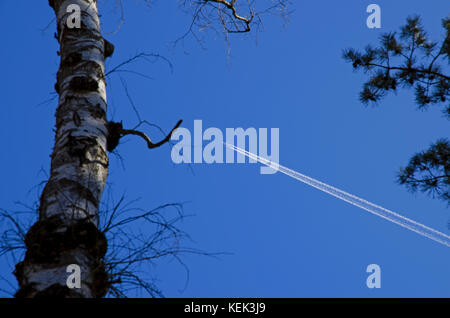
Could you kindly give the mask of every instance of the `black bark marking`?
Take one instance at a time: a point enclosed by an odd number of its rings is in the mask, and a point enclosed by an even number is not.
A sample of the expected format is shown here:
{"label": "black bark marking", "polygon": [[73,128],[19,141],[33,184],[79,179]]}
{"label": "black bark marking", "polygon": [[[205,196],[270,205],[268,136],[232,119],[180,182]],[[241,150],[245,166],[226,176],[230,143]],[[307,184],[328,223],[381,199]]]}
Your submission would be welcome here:
{"label": "black bark marking", "polygon": [[68,152],[70,156],[75,157],[79,159],[79,166],[83,165],[86,159],[86,156],[87,148],[91,146],[96,144],[95,140],[94,138],[84,137],[79,137],[77,138],[72,136],[71,132],[68,137],[67,145],[68,149]]}
{"label": "black bark marking", "polygon": [[[23,284],[22,287],[15,293],[14,297],[17,298],[24,298],[31,297],[36,291],[36,287],[35,289],[36,284],[34,283]],[[18,264],[16,265],[22,264],[22,262]],[[14,273],[16,273],[15,271]],[[17,266],[16,267],[17,269]]]}
{"label": "black bark marking", "polygon": [[74,111],[73,114],[73,120],[74,124],[78,127],[81,126],[81,119],[78,113],[79,112]]}
{"label": "black bark marking", "polygon": [[71,67],[77,64],[82,61],[82,54],[78,52],[73,52],[69,54],[68,55],[62,62],[61,67],[66,67],[64,66]]}
{"label": "black bark marking", "polygon": [[92,107],[92,106],[89,107],[89,111],[94,118],[104,118],[106,117],[106,113],[100,106],[100,104],[97,104],[96,107]]}
{"label": "black bark marking", "polygon": [[71,188],[73,192],[75,192],[79,194],[82,198],[87,200],[94,204],[97,208],[99,203],[98,200],[94,195],[89,189],[78,182],[70,179],[63,178],[55,182],[59,183],[58,184],[58,187],[67,188]]}
{"label": "black bark marking", "polygon": [[27,250],[25,259],[31,261],[35,264],[43,264],[52,263],[60,259],[64,252],[78,248],[84,249],[92,256],[97,259],[103,258],[107,250],[107,241],[105,235],[91,222],[87,219],[82,219],[77,221],[71,225],[67,225],[57,216],[53,216],[37,222],[30,228],[25,237],[25,243]]}
{"label": "black bark marking", "polygon": [[25,243],[27,250],[24,260],[16,265],[14,273],[21,287],[15,295],[16,298],[31,297],[83,297],[80,293],[73,294],[74,290],[69,289],[65,286],[58,284],[54,284],[41,291],[37,291],[35,284],[27,282],[24,273],[25,267],[32,264],[52,268],[56,264],[63,266],[73,263],[71,251],[77,249],[81,249],[89,256],[92,270],[89,274],[92,279],[90,286],[94,297],[103,297],[109,288],[110,284],[109,276],[104,264],[103,259],[107,250],[107,241],[104,233],[97,228],[94,224],[87,219],[78,220],[68,224],[58,216],[51,216],[53,217],[44,218],[37,222],[30,228],[25,237]]}
{"label": "black bark marking", "polygon": [[99,103],[94,104],[90,102],[87,98],[76,96],[68,94],[65,98],[63,103],[59,105],[57,110],[59,114],[63,114],[67,111],[76,111],[80,109],[83,109],[89,112],[93,117],[97,119],[102,118],[106,118],[106,113]]}
{"label": "black bark marking", "polygon": [[107,143],[107,151],[112,152],[117,146],[121,137],[121,132],[123,128],[122,123],[110,122],[108,122],[107,125],[108,132]]}
{"label": "black bark marking", "polygon": [[71,90],[80,92],[81,91],[91,91],[93,92],[98,90],[98,84],[96,80],[90,77],[86,76],[77,76],[72,78],[70,82],[69,87]]}
{"label": "black bark marking", "polygon": [[113,55],[115,47],[114,46],[114,45],[105,39],[104,40],[104,57],[107,58]]}

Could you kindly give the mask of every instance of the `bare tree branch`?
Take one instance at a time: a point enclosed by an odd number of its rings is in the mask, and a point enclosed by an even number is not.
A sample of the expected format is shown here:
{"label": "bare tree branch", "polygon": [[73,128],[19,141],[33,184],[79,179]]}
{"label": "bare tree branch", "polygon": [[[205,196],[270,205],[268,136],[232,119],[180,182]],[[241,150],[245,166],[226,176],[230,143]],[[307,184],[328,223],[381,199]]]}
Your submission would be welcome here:
{"label": "bare tree branch", "polygon": [[288,7],[290,0],[200,0],[182,0],[179,5],[193,17],[188,29],[182,36],[175,40],[174,45],[185,39],[188,35],[192,35],[197,42],[203,47],[201,38],[198,33],[208,29],[210,29],[218,33],[224,33],[225,40],[228,42],[228,34],[239,33],[250,33],[255,27],[258,31],[262,25],[262,16],[267,14],[279,16],[286,22],[290,13]]}

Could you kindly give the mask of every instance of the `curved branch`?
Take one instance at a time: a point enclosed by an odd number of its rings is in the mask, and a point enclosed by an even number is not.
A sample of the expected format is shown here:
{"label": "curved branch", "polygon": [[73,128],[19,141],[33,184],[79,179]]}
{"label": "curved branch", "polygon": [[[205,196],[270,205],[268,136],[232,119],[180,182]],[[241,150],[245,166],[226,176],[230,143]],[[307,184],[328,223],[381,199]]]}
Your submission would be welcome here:
{"label": "curved branch", "polygon": [[157,148],[158,147],[169,141],[174,131],[181,125],[182,121],[183,120],[179,120],[172,130],[169,133],[164,139],[159,142],[155,143],[153,143],[149,137],[144,133],[143,132],[131,129],[121,129],[119,133],[123,136],[128,135],[135,135],[139,136],[144,139],[147,143],[149,149]]}
{"label": "curved branch", "polygon": [[240,29],[234,30],[227,30],[228,32],[233,33],[240,33],[249,32],[250,30],[250,25],[255,15],[251,14],[249,18],[244,17],[239,15],[235,6],[235,4],[237,0],[228,1],[224,0],[205,0],[205,2],[213,2],[221,4],[228,8],[230,10],[232,14],[235,19],[243,22],[246,24],[246,28],[243,30],[238,30]]}

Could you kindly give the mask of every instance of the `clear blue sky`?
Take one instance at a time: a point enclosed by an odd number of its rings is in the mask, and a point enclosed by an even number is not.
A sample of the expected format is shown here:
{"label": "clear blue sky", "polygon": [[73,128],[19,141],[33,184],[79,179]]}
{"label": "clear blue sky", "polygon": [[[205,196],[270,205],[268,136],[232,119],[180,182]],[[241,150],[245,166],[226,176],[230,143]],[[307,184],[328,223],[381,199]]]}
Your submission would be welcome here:
{"label": "clear blue sky", "polygon": [[[232,36],[230,58],[224,40],[211,32],[205,39],[203,50],[192,38],[174,49],[169,44],[187,30],[190,19],[177,8],[177,1],[156,1],[150,10],[140,1],[125,1],[125,24],[117,33],[107,35],[118,25],[119,15],[101,1],[105,35],[117,48],[107,64],[109,68],[142,51],[160,53],[174,64],[173,74],[164,63],[140,63],[128,68],[152,76],[153,80],[122,73],[142,117],[168,130],[181,117],[184,121],[183,126],[192,129],[194,119],[201,119],[205,128],[280,127],[280,163],[367,199],[447,233],[450,214],[445,204],[421,194],[413,195],[394,182],[397,169],[405,165],[412,154],[426,148],[438,138],[449,136],[448,123],[438,108],[425,112],[417,111],[412,91],[404,91],[384,99],[379,108],[365,108],[357,99],[364,77],[341,59],[341,50],[351,46],[357,48],[376,42],[381,33],[398,30],[408,15],[421,14],[427,32],[436,40],[442,37],[441,19],[450,11],[448,0],[358,1],[295,1],[289,25],[284,29],[280,20],[269,19],[256,44],[254,37]],[[192,254],[182,258],[190,270],[189,280],[185,289],[186,273],[175,261],[163,260],[150,267],[166,297],[450,297],[450,249],[415,234],[280,174],[261,175],[257,164],[200,164],[188,166],[172,164],[169,145],[149,151],[141,140],[129,137],[118,147],[126,165],[124,171],[117,157],[111,156],[110,178],[116,198],[126,191],[128,200],[142,198],[135,206],[148,209],[169,202],[186,202],[186,214],[196,214],[179,224],[194,240],[185,244],[210,252],[231,252],[217,259]],[[3,38],[0,48],[1,76],[0,141],[0,207],[9,210],[21,209],[13,202],[34,203],[38,194],[32,188],[45,179],[42,169],[48,172],[53,141],[54,113],[57,101],[37,106],[51,96],[59,62],[54,32],[53,12],[46,1],[0,1],[0,23]],[[116,74],[108,81],[109,119],[122,120],[128,128],[136,124],[136,118]],[[374,2],[382,8],[382,29],[370,30],[365,25],[367,5]],[[366,266],[373,263],[381,265],[382,288],[369,290],[366,286]],[[11,266],[4,257],[0,262],[0,273],[15,284]],[[148,133],[159,138],[158,132],[149,128]],[[0,288],[9,288],[5,282],[0,281]],[[46,32],[40,31],[50,23]]]}

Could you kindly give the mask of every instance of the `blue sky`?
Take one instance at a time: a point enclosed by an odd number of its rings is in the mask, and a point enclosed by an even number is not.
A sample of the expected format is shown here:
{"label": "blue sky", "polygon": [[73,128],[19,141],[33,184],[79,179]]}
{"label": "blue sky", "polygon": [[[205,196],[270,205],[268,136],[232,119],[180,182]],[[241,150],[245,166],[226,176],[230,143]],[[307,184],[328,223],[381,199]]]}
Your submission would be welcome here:
{"label": "blue sky", "polygon": [[[175,48],[169,44],[185,32],[190,22],[189,17],[177,9],[177,1],[156,1],[150,10],[142,1],[131,1],[125,5],[125,22],[117,33],[112,34],[119,21],[119,14],[101,0],[105,37],[115,45],[115,54],[106,64],[109,69],[139,52],[161,53],[173,63],[173,73],[164,62],[131,64],[129,69],[151,75],[152,81],[132,74],[121,74],[142,117],[168,130],[179,118],[184,120],[183,127],[193,130],[194,119],[202,119],[204,128],[280,128],[280,164],[343,189],[447,233],[450,214],[445,204],[421,194],[414,195],[395,183],[396,170],[406,164],[411,155],[426,148],[438,138],[449,136],[448,123],[438,107],[425,112],[416,110],[412,91],[403,91],[388,97],[376,108],[365,108],[357,98],[364,78],[341,59],[342,49],[349,47],[361,48],[376,41],[382,32],[397,31],[408,15],[421,14],[426,31],[436,40],[442,37],[441,19],[450,11],[448,1],[438,0],[428,3],[419,0],[399,1],[376,0],[382,11],[382,29],[366,28],[366,6],[374,1],[344,1],[296,1],[292,6],[294,11],[286,28],[278,19],[270,18],[256,40],[251,36],[232,36],[230,57],[222,37],[211,32],[206,36],[203,49],[191,38]],[[186,271],[174,260],[161,260],[147,270],[155,277],[166,297],[450,297],[450,249],[442,246],[280,174],[260,175],[258,164],[195,164],[190,167],[172,163],[169,144],[151,151],[137,138],[127,137],[119,148],[125,167],[112,155],[108,182],[113,186],[111,195],[117,198],[125,192],[128,200],[141,198],[134,206],[149,209],[168,202],[186,202],[186,214],[195,214],[178,225],[193,238],[187,245],[209,252],[230,252],[217,258],[189,255],[182,257],[190,272],[186,287]],[[2,62],[0,124],[0,167],[0,208],[18,211],[17,201],[32,205],[39,194],[32,188],[44,180],[50,164],[56,101],[40,104],[51,97],[59,62],[54,32],[53,12],[44,0],[23,2],[0,0],[0,24],[3,30],[0,57]],[[137,121],[117,74],[112,74],[108,83],[109,118],[132,128]],[[367,289],[366,284],[366,267],[373,263],[381,265],[381,289]],[[0,273],[15,284],[8,261],[4,258],[0,260]],[[156,130],[145,128],[155,139],[161,137]],[[0,281],[0,289],[9,287]]]}

